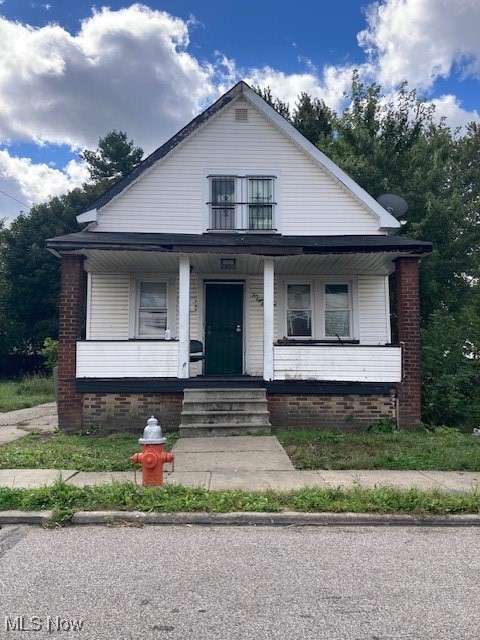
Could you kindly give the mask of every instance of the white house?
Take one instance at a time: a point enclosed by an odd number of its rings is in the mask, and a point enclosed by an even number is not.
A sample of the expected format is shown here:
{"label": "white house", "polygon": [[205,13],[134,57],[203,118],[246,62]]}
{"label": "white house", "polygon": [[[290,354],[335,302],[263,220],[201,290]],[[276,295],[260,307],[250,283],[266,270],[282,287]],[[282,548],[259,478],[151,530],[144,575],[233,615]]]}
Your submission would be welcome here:
{"label": "white house", "polygon": [[[59,347],[59,426],[71,431],[97,423],[114,429],[140,428],[151,413],[158,414],[164,426],[179,426],[185,392],[194,389],[260,390],[267,399],[271,425],[360,426],[389,416],[405,427],[420,421],[418,259],[431,250],[431,244],[394,235],[400,223],[243,82],[239,83],[101,197],[78,220],[89,224],[83,231],[47,240],[47,247],[63,259]],[[391,344],[388,277],[396,271],[397,282],[399,344]]]}

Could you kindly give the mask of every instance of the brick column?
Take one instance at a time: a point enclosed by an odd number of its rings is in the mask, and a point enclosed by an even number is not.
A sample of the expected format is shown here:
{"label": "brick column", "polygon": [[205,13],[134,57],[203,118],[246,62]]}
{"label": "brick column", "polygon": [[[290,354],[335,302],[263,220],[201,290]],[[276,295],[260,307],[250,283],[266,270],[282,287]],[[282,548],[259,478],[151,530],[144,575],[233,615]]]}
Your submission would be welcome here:
{"label": "brick column", "polygon": [[84,262],[84,256],[69,254],[62,254],[61,275],[58,364],[58,409],[59,427],[64,430],[72,432],[80,430],[82,425],[82,394],[75,391],[76,366],[76,341],[81,337],[85,314],[85,293],[86,279],[83,266]]}
{"label": "brick column", "polygon": [[398,427],[403,428],[411,428],[417,426],[421,419],[421,387],[420,364],[420,310],[418,257],[403,257],[395,260],[396,272],[397,305],[398,321],[398,341],[402,345],[403,361],[403,376],[402,381],[398,386]]}

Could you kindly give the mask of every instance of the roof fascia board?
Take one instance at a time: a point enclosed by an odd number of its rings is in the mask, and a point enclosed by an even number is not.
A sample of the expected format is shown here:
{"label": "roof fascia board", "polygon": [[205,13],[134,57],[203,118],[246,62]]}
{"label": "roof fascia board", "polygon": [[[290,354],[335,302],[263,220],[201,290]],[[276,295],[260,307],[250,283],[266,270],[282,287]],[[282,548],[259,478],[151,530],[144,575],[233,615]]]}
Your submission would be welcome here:
{"label": "roof fascia board", "polygon": [[76,216],[76,219],[78,223],[89,223],[93,222],[97,223],[98,221],[98,210],[95,208],[80,214]]}
{"label": "roof fascia board", "polygon": [[364,205],[372,212],[379,221],[381,229],[400,229],[400,222],[383,207],[327,156],[309,141],[292,125],[262,98],[251,89],[245,83],[243,95],[253,104],[271,121],[277,126],[313,159],[317,163],[322,167],[335,179],[341,183]]}

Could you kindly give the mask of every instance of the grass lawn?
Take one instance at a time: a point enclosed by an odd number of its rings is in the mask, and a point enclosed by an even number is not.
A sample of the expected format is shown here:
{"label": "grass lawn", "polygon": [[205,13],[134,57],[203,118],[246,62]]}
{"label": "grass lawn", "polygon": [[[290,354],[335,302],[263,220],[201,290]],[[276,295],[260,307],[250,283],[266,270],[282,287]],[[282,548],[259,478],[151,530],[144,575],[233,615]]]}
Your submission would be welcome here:
{"label": "grass lawn", "polygon": [[297,469],[379,469],[402,470],[457,470],[480,471],[480,437],[462,433],[454,429],[441,427],[431,431],[426,429],[413,432],[400,430],[387,433],[344,433],[327,430],[277,430],[276,435]]}
{"label": "grass lawn", "polygon": [[53,377],[36,375],[10,380],[0,380],[0,413],[20,409],[31,407],[41,404],[55,401],[54,390]]}
{"label": "grass lawn", "polygon": [[[71,469],[82,471],[130,471],[134,469],[129,457],[141,449],[138,440],[141,434],[135,436],[123,433],[103,435],[67,435],[60,431],[53,434],[47,433],[35,433],[15,441],[0,446],[0,469],[19,468]],[[170,448],[179,436],[173,435],[166,435],[167,439],[166,447]]]}

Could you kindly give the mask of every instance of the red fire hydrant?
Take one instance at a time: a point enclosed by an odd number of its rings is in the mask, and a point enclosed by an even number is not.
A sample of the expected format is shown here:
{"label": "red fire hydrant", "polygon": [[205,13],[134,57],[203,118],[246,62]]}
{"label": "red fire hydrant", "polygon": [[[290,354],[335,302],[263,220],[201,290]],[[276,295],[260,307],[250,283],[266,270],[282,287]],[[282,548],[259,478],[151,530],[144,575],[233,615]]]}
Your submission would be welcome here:
{"label": "red fire hydrant", "polygon": [[142,465],[142,486],[161,486],[163,483],[163,463],[174,463],[174,454],[163,451],[163,446],[166,441],[166,437],[162,437],[162,431],[153,415],[147,422],[143,436],[138,441],[142,446],[142,453],[136,453],[130,458],[133,463]]}

